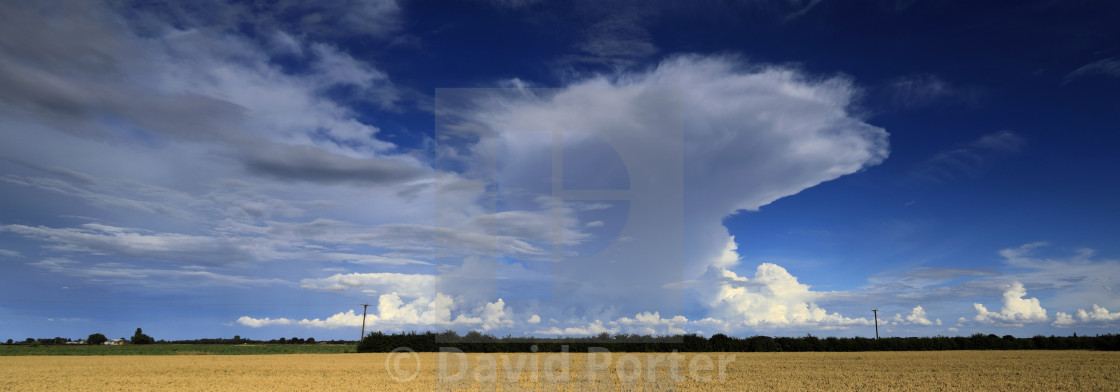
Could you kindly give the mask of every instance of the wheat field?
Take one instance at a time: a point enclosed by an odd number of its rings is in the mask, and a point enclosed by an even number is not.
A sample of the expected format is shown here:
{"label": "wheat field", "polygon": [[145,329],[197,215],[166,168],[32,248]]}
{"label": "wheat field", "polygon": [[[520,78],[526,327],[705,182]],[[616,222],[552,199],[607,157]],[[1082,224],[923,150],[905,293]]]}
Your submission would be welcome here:
{"label": "wheat field", "polygon": [[305,354],[225,356],[215,355],[50,357],[46,356],[0,357],[0,390],[364,390],[418,391],[423,390],[733,390],[940,391],[945,390],[1042,391],[1120,390],[1120,353],[1085,351],[943,351],[935,352],[648,354],[493,354]]}

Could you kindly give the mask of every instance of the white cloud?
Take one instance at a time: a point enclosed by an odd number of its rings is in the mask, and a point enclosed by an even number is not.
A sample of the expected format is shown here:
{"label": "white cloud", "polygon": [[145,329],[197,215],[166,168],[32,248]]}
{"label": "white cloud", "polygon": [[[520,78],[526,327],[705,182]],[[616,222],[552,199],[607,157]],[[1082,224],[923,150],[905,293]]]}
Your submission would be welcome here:
{"label": "white cloud", "polygon": [[0,249],[0,257],[13,258],[17,258],[22,257],[22,254],[16,251],[13,251],[4,249]]}
{"label": "white cloud", "polygon": [[505,302],[500,298],[495,302],[486,304],[475,310],[482,320],[482,326],[483,330],[491,330],[506,327],[512,327],[514,322],[505,311]]}
{"label": "white cloud", "polygon": [[1114,321],[1120,320],[1120,312],[1111,312],[1106,308],[1093,304],[1091,312],[1084,309],[1079,309],[1075,312],[1076,320],[1069,314],[1062,312],[1057,312],[1054,323],[1055,326],[1070,326],[1079,322],[1083,324],[1107,324]]}
{"label": "white cloud", "polygon": [[915,306],[909,315],[903,316],[900,314],[896,314],[892,320],[892,325],[919,325],[928,326],[936,324],[937,325],[943,324],[939,318],[934,321],[929,320],[925,311],[922,306]]}
{"label": "white cloud", "polygon": [[437,293],[433,298],[419,298],[409,303],[405,303],[397,293],[389,293],[380,296],[377,307],[378,313],[375,319],[375,324],[387,323],[437,325],[446,325],[451,323],[451,311],[455,304],[452,298],[441,293]]}
{"label": "white cloud", "polygon": [[1068,314],[1063,312],[1057,312],[1055,316],[1055,320],[1052,324],[1056,326],[1064,327],[1065,326],[1071,326],[1077,322]]}
{"label": "white cloud", "polygon": [[599,320],[595,320],[585,325],[566,327],[562,328],[558,327],[552,327],[545,329],[539,329],[532,332],[538,336],[589,336],[594,336],[602,333],[615,334],[619,333],[620,328],[616,327],[606,327],[603,322]]}
{"label": "white cloud", "polygon": [[[343,327],[355,327],[361,325],[362,321],[362,316],[357,314],[353,309],[349,311],[335,314],[325,319],[320,320],[319,318],[309,320],[305,319],[299,321],[297,325],[308,327],[324,328],[333,329]],[[376,320],[376,316],[372,318],[368,317],[366,321]]]}
{"label": "white cloud", "polygon": [[533,314],[527,321],[527,323],[532,324],[537,324],[541,322],[541,317],[540,319],[539,315]]}
{"label": "white cloud", "polygon": [[237,321],[239,324],[253,328],[258,328],[266,326],[279,325],[290,325],[294,323],[292,320],[284,318],[275,319],[267,318],[253,318],[246,316],[242,316]]}
{"label": "white cloud", "polygon": [[645,335],[661,335],[684,334],[688,322],[687,318],[679,315],[671,318],[662,318],[658,312],[644,312],[636,314],[634,318],[622,317],[610,323],[622,326],[624,330],[633,333]]}
{"label": "white cloud", "polygon": [[1028,294],[1021,282],[1014,282],[1004,291],[1002,300],[1003,306],[999,312],[990,312],[983,304],[975,303],[974,308],[977,313],[974,320],[984,323],[998,323],[1012,325],[1020,325],[1026,323],[1044,322],[1048,320],[1046,310],[1041,307],[1040,302],[1037,298],[1022,298]]}
{"label": "white cloud", "polygon": [[734,236],[729,236],[726,244],[722,252],[711,264],[713,267],[722,268],[729,268],[738,265],[740,261],[740,257],[737,251],[738,247]]}
{"label": "white cloud", "polygon": [[580,211],[587,211],[606,210],[612,208],[614,204],[602,202],[569,202],[565,204]]}
{"label": "white cloud", "polygon": [[352,289],[356,289],[384,294],[395,293],[408,297],[432,296],[435,290],[436,276],[423,274],[381,273],[352,273],[348,274],[336,274],[329,277],[301,280],[300,287],[305,289],[339,291],[344,291]]}
{"label": "white cloud", "polygon": [[295,37],[283,31],[278,30],[273,33],[270,40],[270,49],[275,53],[294,54],[298,56],[303,56],[303,49],[299,40]]}
{"label": "white cloud", "polygon": [[1114,321],[1120,319],[1120,312],[1109,312],[1106,308],[1093,304],[1091,312],[1087,312],[1083,309],[1079,309],[1076,314],[1081,322]]}
{"label": "white cloud", "polygon": [[868,325],[873,323],[865,318],[848,318],[836,313],[830,313],[817,305],[816,301],[823,298],[828,293],[811,291],[811,286],[801,283],[783,268],[770,262],[758,265],[753,278],[741,277],[727,269],[713,269],[719,276],[713,277],[715,290],[708,305],[714,314],[722,318],[730,326],[759,326],[778,327],[801,326],[835,326]]}
{"label": "white cloud", "polygon": [[[488,330],[511,327],[514,323],[507,312],[504,301],[500,299],[494,302],[483,303],[472,312],[462,312],[454,314],[456,309],[460,308],[455,299],[442,293],[437,293],[433,296],[422,296],[406,303],[397,292],[380,295],[375,311],[366,315],[366,326],[372,330],[403,330],[407,329],[460,326],[479,326],[484,330]],[[362,315],[352,309],[345,312],[340,312],[323,319],[318,318],[297,320],[286,318],[253,318],[245,315],[238,319],[237,323],[254,328],[273,325],[295,325],[312,328],[325,328],[356,327],[362,325]]]}
{"label": "white cloud", "polygon": [[[366,91],[377,92],[372,101],[383,108],[394,109],[399,96],[386,74],[376,69],[367,63],[360,61],[330,45],[319,43],[311,44],[312,51],[317,58],[313,66],[316,71],[315,76],[323,86],[338,85],[350,85],[358,87]],[[355,122],[352,127],[339,127],[328,129],[336,138],[353,143],[361,143],[374,136],[376,129],[361,126]]]}

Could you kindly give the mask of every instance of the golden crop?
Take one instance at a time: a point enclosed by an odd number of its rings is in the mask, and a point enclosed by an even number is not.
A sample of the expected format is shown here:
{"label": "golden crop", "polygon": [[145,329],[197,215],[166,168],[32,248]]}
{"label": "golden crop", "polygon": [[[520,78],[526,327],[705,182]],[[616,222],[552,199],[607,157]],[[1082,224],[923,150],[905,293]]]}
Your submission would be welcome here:
{"label": "golden crop", "polygon": [[[524,354],[444,354],[442,373],[440,354],[304,354],[229,356],[211,355],[145,356],[40,356],[0,357],[0,390],[375,390],[574,390],[785,390],[792,391],[823,390],[884,391],[931,390],[1081,391],[1090,390],[1120,391],[1120,353],[1084,351],[941,351],[927,352],[807,353],[735,353],[679,354],[600,354],[573,353],[564,358],[550,353]],[[719,356],[723,355],[725,372],[721,382]],[[402,379],[414,378],[408,381],[394,381],[393,374]]]}

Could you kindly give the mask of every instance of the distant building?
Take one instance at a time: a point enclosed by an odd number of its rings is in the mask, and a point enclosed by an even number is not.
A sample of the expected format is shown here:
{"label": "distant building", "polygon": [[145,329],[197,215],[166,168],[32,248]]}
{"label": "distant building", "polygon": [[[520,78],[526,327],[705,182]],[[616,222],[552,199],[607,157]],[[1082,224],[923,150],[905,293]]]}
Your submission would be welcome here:
{"label": "distant building", "polygon": [[110,339],[103,343],[105,345],[121,345],[125,344],[126,340],[122,338],[120,339]]}

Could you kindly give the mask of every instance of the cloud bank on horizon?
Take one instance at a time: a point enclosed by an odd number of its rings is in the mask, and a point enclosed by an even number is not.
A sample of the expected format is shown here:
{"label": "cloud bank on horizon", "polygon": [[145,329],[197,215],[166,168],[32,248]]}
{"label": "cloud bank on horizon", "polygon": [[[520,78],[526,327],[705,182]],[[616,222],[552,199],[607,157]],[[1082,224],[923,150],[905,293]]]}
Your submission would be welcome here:
{"label": "cloud bank on horizon", "polygon": [[[367,330],[473,330],[518,335],[827,333],[866,335],[869,309],[879,307],[888,333],[928,335],[999,328],[1020,331],[1106,330],[1120,323],[1120,298],[1113,291],[1120,265],[1084,248],[1067,257],[1034,236],[981,242],[969,261],[879,245],[888,256],[869,266],[855,253],[813,253],[778,238],[796,231],[774,231],[771,238],[789,251],[771,261],[744,243],[757,235],[737,223],[822,192],[836,202],[825,215],[787,215],[785,222],[833,222],[867,239],[875,236],[846,215],[852,196],[835,189],[873,181],[881,193],[921,194],[926,189],[970,186],[1028,148],[1036,136],[1001,128],[962,133],[939,145],[914,134],[903,121],[877,120],[878,111],[966,110],[991,92],[921,70],[876,79],[720,50],[679,50],[655,40],[658,9],[632,10],[632,17],[590,18],[575,39],[540,62],[554,68],[554,79],[509,70],[471,74],[480,63],[464,60],[460,69],[409,75],[407,58],[441,55],[449,38],[410,20],[409,4],[382,0],[341,2],[331,6],[98,2],[11,2],[0,6],[0,197],[8,207],[0,217],[0,258],[7,268],[0,334],[26,334],[49,325],[60,334],[143,323],[186,339],[201,331],[214,334],[347,336],[362,324],[361,303],[371,304]],[[1114,76],[1107,58],[1071,70],[1054,88],[1074,88],[1084,78]],[[799,23],[829,10],[825,5],[778,11],[781,24]],[[94,305],[47,318],[35,303],[71,303],[80,299]],[[922,224],[899,213],[886,219],[896,231]],[[931,217],[965,209],[940,198]],[[897,103],[873,108],[875,87]],[[502,11],[517,13],[545,5],[528,3]],[[65,317],[92,321],[54,328]]]}

